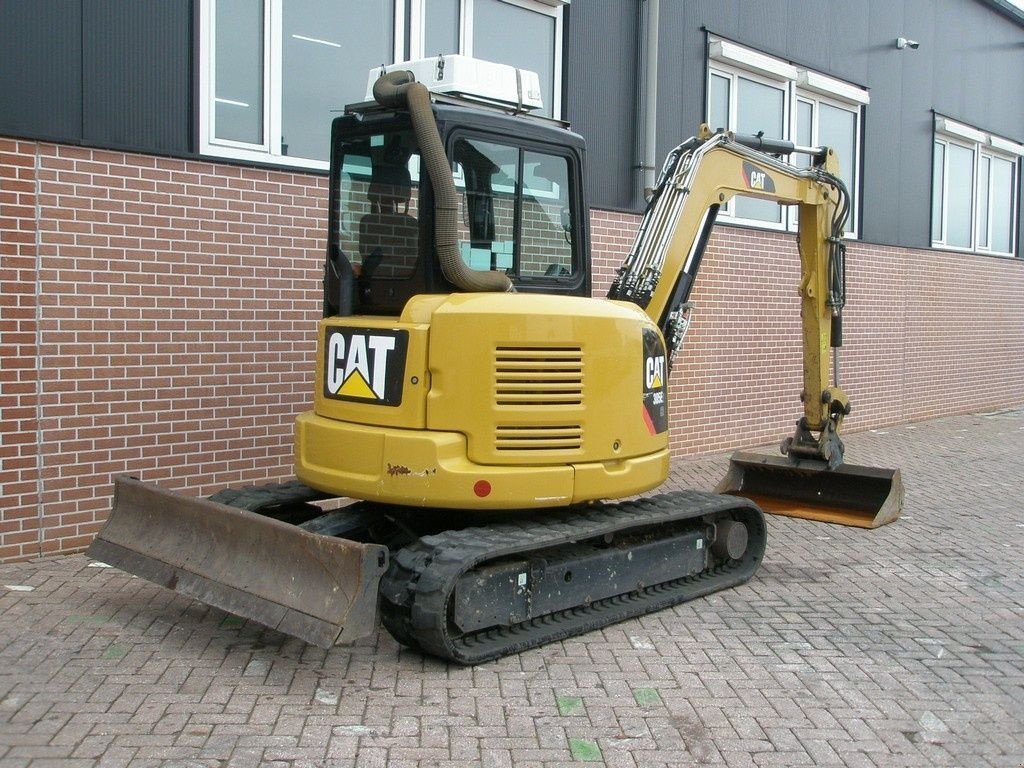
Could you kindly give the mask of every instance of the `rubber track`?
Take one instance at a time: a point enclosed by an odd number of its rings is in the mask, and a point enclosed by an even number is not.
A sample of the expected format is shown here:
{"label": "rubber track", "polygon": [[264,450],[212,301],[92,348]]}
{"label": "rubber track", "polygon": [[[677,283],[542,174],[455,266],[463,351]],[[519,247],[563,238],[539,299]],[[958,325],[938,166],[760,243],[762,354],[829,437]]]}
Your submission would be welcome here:
{"label": "rubber track", "polygon": [[226,488],[210,496],[209,500],[233,507],[255,512],[274,507],[300,504],[331,498],[330,495],[319,492],[294,479],[293,481],[282,483],[249,486],[238,488]]}
{"label": "rubber track", "polygon": [[[449,531],[423,537],[392,555],[391,566],[380,584],[382,623],[402,643],[430,654],[468,666],[603,627],[630,618],[655,611],[747,581],[758,568],[767,542],[763,513],[746,499],[696,491],[681,491],[639,500],[584,508],[568,514]],[[748,550],[741,559],[728,561],[697,574],[516,624],[463,636],[454,636],[447,620],[450,596],[461,575],[480,563],[502,557],[528,553],[571,542],[709,516],[739,519],[748,525]]]}

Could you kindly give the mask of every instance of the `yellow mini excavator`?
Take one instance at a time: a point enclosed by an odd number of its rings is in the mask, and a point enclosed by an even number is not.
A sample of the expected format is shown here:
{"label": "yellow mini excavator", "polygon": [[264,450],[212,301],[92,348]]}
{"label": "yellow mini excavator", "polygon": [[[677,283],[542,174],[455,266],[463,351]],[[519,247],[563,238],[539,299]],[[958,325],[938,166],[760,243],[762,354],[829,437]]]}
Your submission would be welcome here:
{"label": "yellow mini excavator", "polygon": [[[584,142],[563,124],[526,113],[536,83],[512,69],[510,95],[469,98],[465,60],[441,58],[415,70],[401,68],[374,77],[373,100],[350,107],[332,123],[328,244],[312,410],[298,416],[295,434],[296,482],[220,492],[209,499],[193,499],[125,477],[117,479],[112,514],[88,552],[94,558],[323,647],[366,636],[378,618],[402,645],[464,664],[475,664],[744,583],[759,567],[766,544],[765,511],[872,528],[897,518],[903,498],[898,471],[847,465],[839,435],[850,401],[830,377],[830,348],[839,345],[845,290],[843,231],[850,201],[832,150],[702,129],[669,154],[632,247],[605,298],[591,298],[588,210],[583,184]],[[718,210],[739,194],[798,208],[804,392],[802,417],[779,457],[736,455],[719,493],[685,491],[642,497],[669,476],[667,379],[690,323],[690,295]],[[500,84],[509,71],[495,67],[484,80]],[[805,158],[804,169],[781,158],[795,153]]]}

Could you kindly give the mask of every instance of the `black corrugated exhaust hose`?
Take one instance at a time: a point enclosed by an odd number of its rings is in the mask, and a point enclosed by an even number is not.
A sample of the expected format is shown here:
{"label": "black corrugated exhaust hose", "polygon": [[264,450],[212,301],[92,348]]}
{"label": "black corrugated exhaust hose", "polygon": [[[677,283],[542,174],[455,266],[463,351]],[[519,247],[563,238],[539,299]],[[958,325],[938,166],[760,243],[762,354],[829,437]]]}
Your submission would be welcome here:
{"label": "black corrugated exhaust hose", "polygon": [[502,272],[474,270],[464,263],[458,248],[458,195],[430,103],[429,92],[423,84],[417,82],[412,72],[404,70],[385,73],[374,83],[373,96],[378,103],[389,108],[406,108],[409,112],[424,164],[433,187],[434,199],[434,241],[440,264],[444,277],[463,292],[514,292],[512,281]]}

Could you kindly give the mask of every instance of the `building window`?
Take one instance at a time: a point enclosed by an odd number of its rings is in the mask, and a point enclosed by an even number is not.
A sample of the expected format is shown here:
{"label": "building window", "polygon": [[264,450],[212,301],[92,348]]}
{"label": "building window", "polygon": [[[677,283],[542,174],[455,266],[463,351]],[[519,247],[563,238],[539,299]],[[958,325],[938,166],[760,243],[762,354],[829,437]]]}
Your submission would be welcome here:
{"label": "building window", "polygon": [[[859,200],[859,174],[863,107],[870,102],[866,89],[789,63],[722,39],[710,38],[709,51],[707,121],[713,129],[724,129],[746,134],[763,133],[764,137],[788,140],[803,146],[828,145],[836,150],[840,163],[840,175],[850,191],[853,200]],[[796,213],[788,215],[776,203],[737,196],[722,213],[737,222],[782,229],[796,227]],[[855,207],[847,224],[847,232],[852,235],[858,230],[858,211]],[[807,156],[794,155],[791,161],[800,167],[807,164]]]}
{"label": "building window", "polygon": [[395,0],[368,0],[360,4],[360,13],[351,13],[348,5],[331,0],[205,0],[200,3],[200,147],[204,154],[247,160],[279,162],[302,167],[327,167],[330,121],[345,104],[363,99],[368,70],[377,63],[393,61]]}
{"label": "building window", "polygon": [[365,100],[368,74],[375,66],[442,53],[461,53],[536,71],[540,75],[546,115],[560,113],[562,0],[415,0],[363,0],[355,13],[352,4],[331,0],[200,0],[199,142],[202,154],[309,168],[327,168],[331,121],[348,104]]}
{"label": "building window", "polygon": [[1016,248],[1016,234],[1019,217],[1018,181],[1024,146],[944,117],[936,117],[935,124],[932,200],[932,246],[937,247],[1007,256],[1013,256]]}
{"label": "building window", "polygon": [[561,108],[561,73],[562,7],[568,0],[411,0],[408,31],[409,58],[415,59],[451,53],[455,53],[535,71],[540,76],[543,105],[541,113],[550,116],[559,116]]}

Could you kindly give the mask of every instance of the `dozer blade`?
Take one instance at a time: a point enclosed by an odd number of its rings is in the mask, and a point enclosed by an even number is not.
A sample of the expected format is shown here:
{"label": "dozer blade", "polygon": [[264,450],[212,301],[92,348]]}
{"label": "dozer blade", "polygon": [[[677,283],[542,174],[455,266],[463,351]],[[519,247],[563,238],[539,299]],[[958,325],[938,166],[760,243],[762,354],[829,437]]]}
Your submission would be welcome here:
{"label": "dozer blade", "polygon": [[110,517],[87,551],[88,556],[221,609],[325,648],[370,634],[376,626],[378,583],[387,566],[387,548],[315,534],[258,514],[154,487],[127,476],[115,479],[114,503]]}
{"label": "dozer blade", "polygon": [[731,457],[729,471],[715,492],[742,496],[755,502],[767,513],[864,528],[874,528],[895,521],[902,510],[904,491],[899,470],[885,469],[844,464],[830,470],[824,462],[737,452]]}

